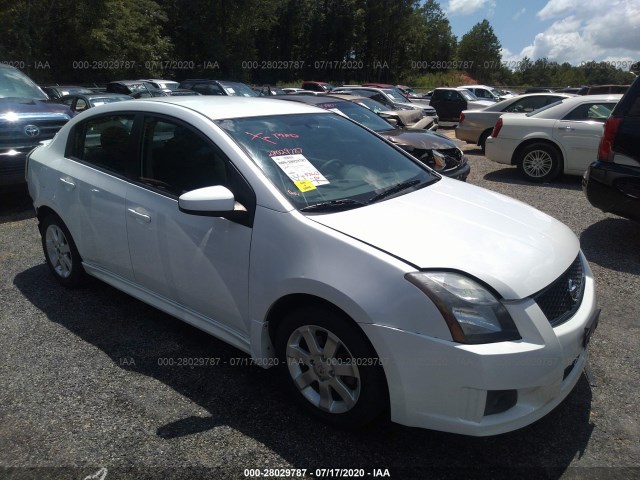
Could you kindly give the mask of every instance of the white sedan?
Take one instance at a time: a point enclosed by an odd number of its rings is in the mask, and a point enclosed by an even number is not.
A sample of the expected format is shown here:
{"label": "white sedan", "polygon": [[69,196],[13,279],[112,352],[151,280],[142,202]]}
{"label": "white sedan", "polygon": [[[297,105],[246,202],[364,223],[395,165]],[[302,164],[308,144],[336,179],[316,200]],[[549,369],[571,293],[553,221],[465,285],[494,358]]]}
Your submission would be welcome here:
{"label": "white sedan", "polygon": [[485,154],[488,159],[500,163],[516,166],[527,179],[536,182],[545,182],[553,180],[561,173],[581,176],[587,168],[596,158],[599,142],[603,132],[604,123],[621,97],[617,95],[599,95],[570,97],[526,115],[504,114],[499,118],[490,136],[486,139]]}
{"label": "white sedan", "polygon": [[593,276],[575,235],[562,223],[516,200],[438,175],[398,147],[343,116],[302,104],[268,98],[204,97],[168,97],[120,102],[89,110],[72,119],[49,144],[34,149],[27,162],[28,187],[37,213],[45,259],[54,277],[65,287],[76,287],[89,274],[250,354],[253,365],[280,368],[284,385],[299,404],[324,421],[343,426],[361,426],[388,412],[400,424],[472,435],[491,435],[518,429],[544,416],[566,397],[578,381],[588,356],[587,344],[599,318]]}

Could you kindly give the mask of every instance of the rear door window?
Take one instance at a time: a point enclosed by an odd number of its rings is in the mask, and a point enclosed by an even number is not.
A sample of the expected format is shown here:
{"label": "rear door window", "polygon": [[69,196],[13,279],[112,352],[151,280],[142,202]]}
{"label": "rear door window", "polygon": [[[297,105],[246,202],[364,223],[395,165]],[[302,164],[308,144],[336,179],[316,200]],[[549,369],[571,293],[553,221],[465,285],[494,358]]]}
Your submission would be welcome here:
{"label": "rear door window", "polygon": [[135,139],[132,133],[134,118],[134,114],[120,114],[95,117],[75,126],[71,136],[72,142],[70,146],[69,156],[82,161],[94,167],[121,175],[128,176],[135,167]]}

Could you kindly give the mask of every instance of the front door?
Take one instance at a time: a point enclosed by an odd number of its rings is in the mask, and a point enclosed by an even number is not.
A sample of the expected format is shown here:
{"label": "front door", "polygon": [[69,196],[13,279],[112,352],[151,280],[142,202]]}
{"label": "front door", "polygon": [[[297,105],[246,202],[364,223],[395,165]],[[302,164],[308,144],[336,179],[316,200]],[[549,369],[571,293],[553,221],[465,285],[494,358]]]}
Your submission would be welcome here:
{"label": "front door", "polygon": [[207,186],[224,185],[231,189],[239,200],[248,201],[242,180],[227,158],[205,135],[180,121],[164,117],[146,116],[144,120],[141,161],[137,181],[127,194],[126,205],[126,218],[131,258],[135,280],[139,285],[197,315],[216,326],[241,337],[248,335],[248,283],[250,250],[252,230],[250,226],[219,217],[190,215],[178,210],[178,196],[187,191]]}

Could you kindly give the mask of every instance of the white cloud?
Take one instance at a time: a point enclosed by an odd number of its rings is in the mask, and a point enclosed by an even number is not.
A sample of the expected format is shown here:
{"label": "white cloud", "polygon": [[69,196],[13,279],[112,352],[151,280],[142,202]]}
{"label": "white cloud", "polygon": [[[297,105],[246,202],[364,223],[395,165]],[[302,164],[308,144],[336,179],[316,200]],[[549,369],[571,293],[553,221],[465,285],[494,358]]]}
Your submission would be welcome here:
{"label": "white cloud", "polygon": [[554,21],[545,31],[537,34],[532,44],[524,48],[519,55],[534,59],[545,58],[559,62],[568,62],[575,65],[588,61],[609,58],[640,58],[640,3],[636,0],[609,0],[605,6],[601,0],[549,0],[545,6],[536,14],[539,19]]}
{"label": "white cloud", "polygon": [[495,0],[449,0],[448,6],[446,9],[447,14],[452,16],[455,15],[469,15],[485,8],[487,18],[493,15],[495,7]]}
{"label": "white cloud", "polygon": [[522,9],[521,9],[513,15],[512,19],[515,20],[519,19],[521,16],[525,14],[527,10],[526,9],[524,6]]}

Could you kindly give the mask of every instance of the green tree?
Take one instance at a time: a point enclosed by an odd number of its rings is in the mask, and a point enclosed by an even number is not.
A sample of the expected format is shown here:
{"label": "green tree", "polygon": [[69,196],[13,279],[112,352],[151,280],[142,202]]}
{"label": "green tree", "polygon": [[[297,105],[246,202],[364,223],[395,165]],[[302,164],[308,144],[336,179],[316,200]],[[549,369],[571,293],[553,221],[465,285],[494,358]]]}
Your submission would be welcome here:
{"label": "green tree", "polygon": [[416,39],[414,47],[415,60],[447,62],[453,60],[456,53],[457,41],[455,35],[453,35],[449,21],[442,10],[439,3],[434,0],[428,0],[416,10],[415,14],[420,19],[419,28],[420,37]]}
{"label": "green tree", "polygon": [[485,19],[472,27],[470,31],[463,35],[458,45],[457,54],[458,61],[469,64],[471,63],[471,67],[464,69],[479,82],[491,82],[501,68],[501,45],[488,20]]}

